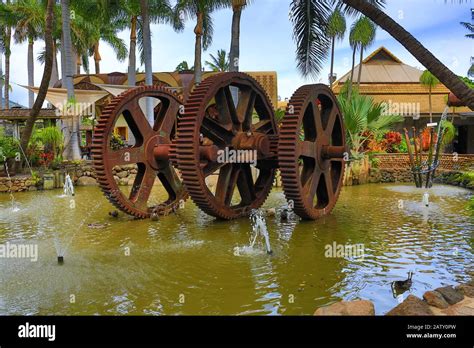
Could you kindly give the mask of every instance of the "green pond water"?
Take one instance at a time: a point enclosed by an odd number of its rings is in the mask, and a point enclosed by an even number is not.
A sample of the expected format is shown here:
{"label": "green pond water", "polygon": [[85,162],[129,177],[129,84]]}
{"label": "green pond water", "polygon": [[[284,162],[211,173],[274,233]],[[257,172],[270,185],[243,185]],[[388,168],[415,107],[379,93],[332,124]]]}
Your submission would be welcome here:
{"label": "green pond water", "polygon": [[[470,191],[454,187],[437,185],[429,191],[431,203],[427,209],[422,203],[423,191],[408,185],[374,185],[343,187],[338,204],[331,215],[318,221],[292,221],[283,223],[276,217],[267,217],[266,222],[273,254],[267,256],[261,237],[254,248],[246,248],[252,235],[251,220],[218,221],[201,212],[190,200],[177,214],[164,217],[158,221],[134,220],[122,215],[117,220],[107,215],[113,209],[97,187],[76,188],[75,208],[70,208],[70,197],[62,197],[60,190],[40,192],[18,193],[14,195],[17,211],[12,211],[9,195],[0,195],[0,244],[13,243],[38,245],[38,259],[35,263],[23,258],[0,258],[0,315],[177,315],[255,314],[310,315],[319,307],[341,300],[368,299],[374,301],[377,314],[384,314],[399,302],[392,294],[391,281],[405,279],[409,270],[414,272],[412,289],[401,296],[411,293],[420,297],[425,291],[447,284],[454,284],[469,279],[473,272],[473,242],[474,220],[466,209]],[[344,255],[338,258],[326,257],[327,247],[334,245],[364,244],[364,259]],[[264,206],[280,208],[286,205],[283,193],[275,188]],[[57,250],[65,250],[65,264],[57,265]]]}

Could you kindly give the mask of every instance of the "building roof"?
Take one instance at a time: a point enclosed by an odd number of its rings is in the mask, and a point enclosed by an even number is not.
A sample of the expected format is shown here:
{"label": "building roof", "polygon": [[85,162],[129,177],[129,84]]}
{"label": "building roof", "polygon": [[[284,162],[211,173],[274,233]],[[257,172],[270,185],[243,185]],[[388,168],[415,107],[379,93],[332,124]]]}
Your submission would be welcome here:
{"label": "building roof", "polygon": [[[19,104],[10,100],[9,101],[9,108],[26,108],[26,107]],[[0,109],[2,109],[5,104],[5,98],[2,98],[1,101],[0,105]]]}
{"label": "building roof", "polygon": [[[6,109],[0,110],[0,119],[5,120],[27,120],[30,116],[31,109],[21,108],[13,108],[11,109]],[[37,119],[58,119],[61,117],[56,114],[56,109],[41,109]]]}
{"label": "building roof", "polygon": [[[418,83],[423,71],[414,67],[405,64],[384,47],[380,47],[366,58],[362,63],[362,68],[361,83],[365,84],[374,83]],[[336,84],[343,84],[350,79],[351,72],[349,71],[336,82]],[[360,64],[354,68],[354,79],[358,78]]]}

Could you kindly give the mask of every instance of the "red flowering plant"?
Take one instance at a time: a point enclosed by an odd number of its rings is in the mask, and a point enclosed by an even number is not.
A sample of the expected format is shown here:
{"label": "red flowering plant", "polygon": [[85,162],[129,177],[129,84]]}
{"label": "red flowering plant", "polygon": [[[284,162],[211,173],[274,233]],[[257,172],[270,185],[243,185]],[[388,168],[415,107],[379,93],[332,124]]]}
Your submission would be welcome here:
{"label": "red flowering plant", "polygon": [[384,141],[386,144],[386,150],[388,153],[392,153],[397,152],[396,147],[401,144],[402,140],[402,135],[398,132],[392,131],[390,131],[384,134]]}
{"label": "red flowering plant", "polygon": [[44,152],[39,155],[40,158],[39,163],[46,168],[48,168],[53,160],[54,158],[54,153],[50,152]]}

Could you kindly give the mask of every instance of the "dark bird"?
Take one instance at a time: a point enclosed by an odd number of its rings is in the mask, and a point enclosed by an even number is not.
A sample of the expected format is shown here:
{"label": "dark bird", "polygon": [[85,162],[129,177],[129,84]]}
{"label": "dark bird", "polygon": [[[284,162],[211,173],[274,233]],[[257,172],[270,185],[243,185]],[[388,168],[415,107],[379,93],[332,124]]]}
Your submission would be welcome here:
{"label": "dark bird", "polygon": [[289,213],[288,209],[283,209],[281,212],[280,217],[281,221],[287,221],[289,217],[290,214]]}
{"label": "dark bird", "polygon": [[118,211],[114,210],[114,211],[109,212],[109,215],[112,217],[117,218],[119,214]]}
{"label": "dark bird", "polygon": [[411,288],[412,284],[412,280],[413,272],[409,271],[411,272],[408,272],[408,277],[406,280],[400,281],[393,281],[391,285],[394,297],[398,296],[398,295],[402,294]]}

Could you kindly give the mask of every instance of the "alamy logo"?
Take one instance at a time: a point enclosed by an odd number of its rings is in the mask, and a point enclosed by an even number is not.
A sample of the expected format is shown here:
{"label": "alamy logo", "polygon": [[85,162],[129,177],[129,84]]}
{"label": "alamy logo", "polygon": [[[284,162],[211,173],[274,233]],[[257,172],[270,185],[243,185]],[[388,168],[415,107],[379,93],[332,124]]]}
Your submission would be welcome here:
{"label": "alamy logo", "polygon": [[364,244],[339,244],[335,242],[331,244],[327,244],[325,247],[325,258],[351,258],[363,260],[364,258]]}
{"label": "alamy logo", "polygon": [[257,150],[240,150],[230,149],[227,147],[223,150],[221,149],[217,151],[217,156],[218,154],[217,161],[219,163],[248,163],[256,167],[257,161]]}
{"label": "alamy logo", "polygon": [[27,323],[18,327],[18,338],[46,338],[50,341],[55,341],[55,325],[37,325]]}
{"label": "alamy logo", "polygon": [[23,258],[30,259],[31,262],[36,262],[38,259],[38,244],[16,244],[7,242],[6,244],[0,244],[0,258]]}

